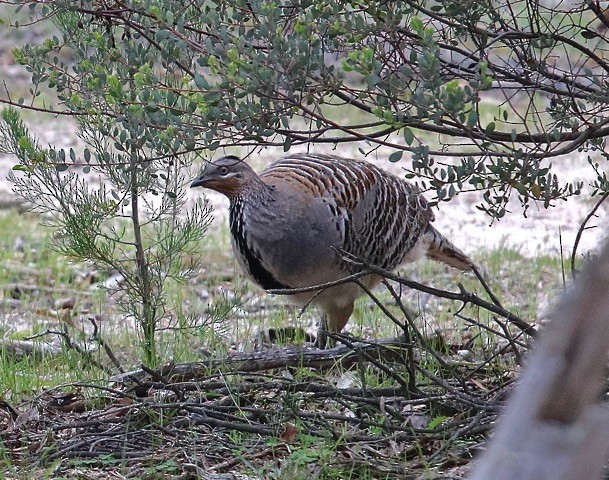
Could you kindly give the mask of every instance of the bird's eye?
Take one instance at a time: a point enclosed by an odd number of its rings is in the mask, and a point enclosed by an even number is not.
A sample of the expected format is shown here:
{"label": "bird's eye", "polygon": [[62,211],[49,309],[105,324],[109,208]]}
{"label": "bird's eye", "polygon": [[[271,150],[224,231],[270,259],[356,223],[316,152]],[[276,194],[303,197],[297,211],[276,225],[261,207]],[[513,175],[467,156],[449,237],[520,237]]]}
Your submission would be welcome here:
{"label": "bird's eye", "polygon": [[224,166],[223,166],[219,168],[219,172],[221,175],[225,175],[228,174],[228,168]]}

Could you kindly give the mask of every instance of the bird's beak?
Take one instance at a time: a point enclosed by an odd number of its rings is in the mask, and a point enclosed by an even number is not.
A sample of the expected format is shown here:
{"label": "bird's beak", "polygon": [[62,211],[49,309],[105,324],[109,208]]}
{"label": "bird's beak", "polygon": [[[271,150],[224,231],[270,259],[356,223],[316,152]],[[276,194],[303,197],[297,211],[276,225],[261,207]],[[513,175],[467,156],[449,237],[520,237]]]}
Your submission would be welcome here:
{"label": "bird's beak", "polygon": [[194,188],[196,187],[203,186],[205,182],[204,176],[202,176],[198,178],[191,183],[190,188]]}

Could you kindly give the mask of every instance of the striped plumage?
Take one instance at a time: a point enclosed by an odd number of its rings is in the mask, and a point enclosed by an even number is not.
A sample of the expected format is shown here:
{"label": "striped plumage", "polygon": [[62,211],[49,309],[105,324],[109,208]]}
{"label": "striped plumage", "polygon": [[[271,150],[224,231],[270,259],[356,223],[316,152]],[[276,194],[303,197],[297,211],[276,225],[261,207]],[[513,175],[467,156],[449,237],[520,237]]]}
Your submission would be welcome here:
{"label": "striped plumage", "polygon": [[[390,270],[406,262],[413,261],[424,255],[465,271],[475,269],[473,261],[447,240],[431,224],[435,217],[423,196],[417,193],[413,186],[369,163],[328,155],[294,154],[273,163],[258,175],[245,163],[235,156],[225,157],[207,165],[199,178],[192,183],[193,187],[200,186],[213,189],[227,196],[230,201],[229,218],[234,252],[242,268],[264,289],[295,288],[313,286],[343,278],[353,272],[353,267],[342,261],[338,252],[342,251],[369,264]],[[348,283],[319,292],[293,295],[297,301],[304,303],[311,301],[319,306],[324,314],[326,328],[339,333],[346,324],[352,312],[355,299],[363,293],[357,285]],[[380,277],[371,274],[362,280],[370,288],[380,281]]]}

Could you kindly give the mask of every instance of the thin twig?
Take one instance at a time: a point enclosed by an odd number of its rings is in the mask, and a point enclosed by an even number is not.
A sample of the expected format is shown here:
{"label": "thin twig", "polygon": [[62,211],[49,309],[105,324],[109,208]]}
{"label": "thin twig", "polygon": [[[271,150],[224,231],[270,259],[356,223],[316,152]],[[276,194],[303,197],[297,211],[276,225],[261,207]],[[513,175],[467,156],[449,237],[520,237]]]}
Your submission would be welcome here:
{"label": "thin twig", "polygon": [[572,279],[575,280],[577,273],[575,268],[576,254],[581,238],[588,222],[595,214],[598,209],[601,205],[607,198],[609,195],[609,191],[606,191],[596,203],[585,218],[580,225],[577,232],[572,251],[570,261],[570,265],[571,269]]}
{"label": "thin twig", "polygon": [[110,376],[114,373],[104,365],[97,361],[90,352],[84,349],[72,340],[67,331],[67,326],[64,325],[64,331],[46,329],[48,330],[25,338],[28,340],[34,339],[49,335],[56,335],[62,338],[64,344],[69,350],[73,350],[79,354],[88,364],[92,365]]}
{"label": "thin twig", "polygon": [[265,291],[270,294],[283,295],[291,295],[303,293],[315,292],[354,281],[370,274],[372,272],[366,271],[362,271],[349,275],[337,280],[312,286],[290,289],[269,289]]}
{"label": "thin twig", "polygon": [[376,274],[388,279],[396,282],[408,287],[437,297],[460,301],[481,307],[505,318],[529,336],[535,336],[537,333],[533,326],[513,313],[503,308],[495,295],[493,295],[488,286],[480,276],[478,280],[481,280],[483,286],[493,301],[493,303],[486,301],[475,294],[467,291],[462,288],[460,292],[452,292],[431,287],[425,285],[417,282],[405,279],[391,272],[381,268],[366,264],[360,261],[348,258],[344,258],[344,260],[363,270],[338,280],[308,287],[289,289],[270,289],[266,291],[271,294],[292,295],[301,293],[314,292],[357,280],[371,274]]}
{"label": "thin twig", "polygon": [[91,338],[99,345],[104,349],[104,351],[110,360],[120,373],[125,373],[125,371],[110,347],[105,341],[99,334],[99,328],[93,316],[89,316],[88,319],[92,325],[94,330]]}
{"label": "thin twig", "polygon": [[415,290],[433,295],[437,297],[460,301],[481,307],[505,318],[516,326],[528,335],[535,336],[536,332],[530,324],[504,308],[480,298],[475,294],[463,289],[460,293],[442,290],[424,285],[414,281],[405,279],[386,270],[374,267],[368,266],[368,272],[377,274]]}
{"label": "thin twig", "polygon": [[497,307],[503,308],[499,300],[494,294],[479,271],[476,267],[473,267],[472,270],[475,275],[478,279],[481,284],[489,297]]}

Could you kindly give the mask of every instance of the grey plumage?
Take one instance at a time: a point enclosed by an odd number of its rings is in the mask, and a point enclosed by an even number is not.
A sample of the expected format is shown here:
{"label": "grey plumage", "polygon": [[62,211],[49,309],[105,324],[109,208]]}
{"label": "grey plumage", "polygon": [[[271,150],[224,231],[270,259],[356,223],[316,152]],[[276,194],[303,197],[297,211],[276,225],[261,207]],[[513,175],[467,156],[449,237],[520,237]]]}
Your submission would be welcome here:
{"label": "grey plumage", "polygon": [[[403,263],[414,261],[424,255],[464,271],[475,270],[475,263],[443,236],[431,225],[434,215],[426,200],[407,182],[369,163],[328,155],[294,154],[273,163],[258,175],[245,163],[235,156],[225,157],[207,165],[199,178],[192,183],[192,187],[200,186],[213,189],[227,196],[230,201],[229,218],[234,252],[240,265],[249,276],[264,289],[297,288],[318,285],[343,278],[353,272],[353,266],[343,261],[337,252],[342,251],[369,264],[391,270]],[[328,330],[340,332],[350,317],[355,299],[363,293],[355,283],[348,283],[319,292],[294,295],[295,300],[304,303],[311,301],[321,307]],[[381,280],[376,274],[361,279],[366,286],[372,287]]]}

